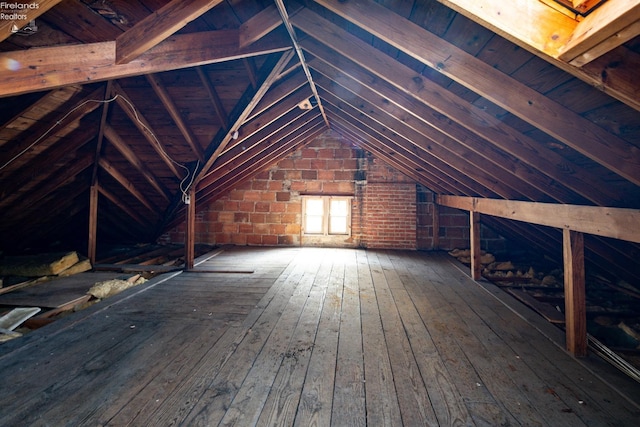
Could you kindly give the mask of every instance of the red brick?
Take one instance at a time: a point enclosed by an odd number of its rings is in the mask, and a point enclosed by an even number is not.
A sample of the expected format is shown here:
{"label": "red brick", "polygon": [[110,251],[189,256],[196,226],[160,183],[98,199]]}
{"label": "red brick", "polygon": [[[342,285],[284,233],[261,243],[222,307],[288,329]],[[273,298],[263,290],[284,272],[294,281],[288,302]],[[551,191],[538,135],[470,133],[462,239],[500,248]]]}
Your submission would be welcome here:
{"label": "red brick", "polygon": [[285,178],[285,170],[281,169],[277,170],[275,170],[271,172],[271,180],[284,180]]}
{"label": "red brick", "polygon": [[[290,158],[286,159],[284,159],[279,162],[278,163],[276,167],[279,169],[294,169],[294,160]],[[272,179],[283,179],[281,178],[274,178],[273,174],[274,174],[272,171]]]}
{"label": "red brick", "polygon": [[225,233],[237,233],[238,231],[238,224],[234,223],[224,223],[222,226],[222,232]]}
{"label": "red brick", "polygon": [[356,159],[344,159],[342,163],[342,168],[345,170],[355,170],[359,169],[358,166],[358,160]]}
{"label": "red brick", "polygon": [[301,213],[302,209],[302,203],[300,202],[294,202],[296,203],[291,203],[287,204],[287,212],[294,213]]}
{"label": "red brick", "polygon": [[286,203],[271,203],[270,208],[270,212],[286,212]]}
{"label": "red brick", "polygon": [[275,235],[285,234],[286,230],[286,225],[284,224],[270,224],[270,234]]}
{"label": "red brick", "polygon": [[293,234],[300,234],[301,228],[299,224],[286,224],[285,233],[290,235]]}
{"label": "red brick", "polygon": [[260,201],[261,199],[262,192],[254,191],[246,191],[244,196],[244,200],[247,201]]}
{"label": "red brick", "polygon": [[278,191],[283,189],[283,182],[281,181],[269,181],[268,186],[268,190],[271,191]]}
{"label": "red brick", "polygon": [[263,201],[275,201],[275,193],[273,192],[263,192],[261,193],[260,194],[260,200]]}
{"label": "red brick", "polygon": [[231,243],[231,236],[230,234],[220,233],[215,235],[216,244],[227,244]]}
{"label": "red brick", "polygon": [[262,236],[260,235],[250,234],[252,235],[247,235],[247,244],[250,245],[260,245],[263,243],[262,238]]}
{"label": "red brick", "polygon": [[269,212],[270,208],[270,203],[261,201],[255,203],[255,212]]}
{"label": "red brick", "polygon": [[301,173],[301,178],[305,180],[316,180],[318,177],[318,172],[315,170],[302,170]]}
{"label": "red brick", "polygon": [[265,215],[267,216],[266,217],[265,222],[269,224],[277,224],[281,223],[281,214],[279,213],[270,213]]}
{"label": "red brick", "polygon": [[292,182],[291,183],[290,188],[292,191],[296,191],[300,192],[302,191],[306,191],[307,187],[306,182],[302,181],[294,181]]}
{"label": "red brick", "polygon": [[231,237],[231,243],[235,244],[236,245],[246,245],[247,241],[247,235],[245,234],[233,234]]}
{"label": "red brick", "polygon": [[245,212],[236,212],[234,215],[234,222],[239,223],[244,223],[249,222],[249,213]]}
{"label": "red brick", "polygon": [[327,167],[327,160],[323,159],[315,159],[310,162],[310,165],[309,169],[316,170],[321,170],[332,169]]}
{"label": "red brick", "polygon": [[262,171],[258,172],[259,173],[254,176],[254,179],[263,180],[268,180],[270,175],[269,171],[265,170]]}
{"label": "red brick", "polygon": [[251,189],[254,190],[267,190],[269,181],[265,180],[253,180],[252,183]]}
{"label": "red brick", "polygon": [[298,159],[294,160],[294,168],[292,169],[299,170],[307,170],[312,168],[311,165],[312,160],[310,159]]}
{"label": "red brick", "polygon": [[316,156],[320,159],[334,159],[335,157],[335,153],[334,149],[328,148],[322,148],[318,150],[318,155]]}
{"label": "red brick", "polygon": [[278,243],[278,236],[272,235],[263,235],[262,238],[263,244],[266,245],[277,245]]}
{"label": "red brick", "polygon": [[334,180],[336,171],[330,170],[321,169],[317,171],[317,179],[320,180]]}
{"label": "red brick", "polygon": [[253,224],[249,223],[241,223],[243,224],[238,224],[238,233],[246,234],[250,234],[253,233]]}
{"label": "red brick", "polygon": [[250,222],[255,224],[260,223],[265,223],[266,215],[262,213],[254,213],[250,214]]}
{"label": "red brick", "polygon": [[223,209],[226,211],[234,211],[238,210],[238,202],[236,201],[231,201],[229,200],[224,202]]}
{"label": "red brick", "polygon": [[244,191],[240,190],[232,190],[229,194],[229,199],[232,200],[239,201],[244,199]]}
{"label": "red brick", "polygon": [[244,202],[239,202],[238,205],[239,210],[243,212],[253,212],[255,208],[255,203],[253,202],[248,202],[242,201]]}
{"label": "red brick", "polygon": [[270,232],[270,226],[269,224],[265,224],[261,223],[259,224],[254,224],[254,233],[259,234],[269,234]]}
{"label": "red brick", "polygon": [[220,212],[218,217],[220,222],[225,223],[229,222],[233,222],[234,217],[234,213],[232,212]]}
{"label": "red brick", "polygon": [[346,148],[340,148],[334,150],[334,157],[337,159],[346,159],[350,158],[355,157],[354,154],[353,150]]}
{"label": "red brick", "polygon": [[295,180],[302,179],[302,171],[300,170],[287,170],[286,173],[286,179],[291,180]]}
{"label": "red brick", "polygon": [[354,180],[354,171],[346,171],[340,170],[334,172],[335,180],[345,180],[349,181]]}
{"label": "red brick", "polygon": [[294,213],[286,213],[288,214],[283,214],[281,217],[281,222],[287,224],[298,223],[298,215]]}
{"label": "red brick", "polygon": [[288,235],[282,235],[278,236],[278,244],[281,245],[292,245],[293,243],[293,237]]}
{"label": "red brick", "polygon": [[291,196],[290,192],[277,192],[276,195],[276,201],[282,201],[280,202],[289,201]]}
{"label": "red brick", "polygon": [[317,156],[317,151],[313,149],[305,148],[304,147],[301,151],[301,156],[302,158],[311,159],[315,159]]}

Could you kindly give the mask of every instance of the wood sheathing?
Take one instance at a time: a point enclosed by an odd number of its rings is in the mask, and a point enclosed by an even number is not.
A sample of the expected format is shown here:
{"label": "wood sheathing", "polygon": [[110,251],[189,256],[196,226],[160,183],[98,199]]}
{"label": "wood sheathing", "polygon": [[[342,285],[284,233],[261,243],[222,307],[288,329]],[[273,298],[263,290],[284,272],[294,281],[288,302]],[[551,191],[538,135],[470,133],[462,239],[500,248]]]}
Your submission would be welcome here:
{"label": "wood sheathing", "polygon": [[[38,247],[87,248],[91,243],[152,241],[185,219],[187,195],[196,211],[330,130],[437,194],[577,205],[640,209],[640,50],[638,1],[611,0],[582,15],[557,3],[532,0],[480,2],[454,1],[418,0],[413,1],[325,0],[301,2],[172,0],[40,1],[38,8],[19,10],[15,20],[0,22],[0,250],[17,252]],[[640,279],[638,243],[587,235],[587,262],[636,282]],[[544,252],[562,253],[562,230],[483,215],[479,221],[508,238],[525,241]]]}

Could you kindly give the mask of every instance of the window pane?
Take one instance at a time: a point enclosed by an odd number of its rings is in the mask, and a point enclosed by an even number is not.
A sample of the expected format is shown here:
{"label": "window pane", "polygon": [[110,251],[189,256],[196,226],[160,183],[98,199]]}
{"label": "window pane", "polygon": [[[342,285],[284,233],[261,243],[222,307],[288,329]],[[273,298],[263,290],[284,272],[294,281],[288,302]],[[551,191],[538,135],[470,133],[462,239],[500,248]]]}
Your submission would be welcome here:
{"label": "window pane", "polygon": [[347,216],[331,216],[330,218],[329,233],[332,234],[347,234]]}
{"label": "window pane", "polygon": [[323,199],[319,198],[310,198],[306,200],[306,215],[309,216],[311,215],[316,216],[324,216],[324,210]]}
{"label": "window pane", "polygon": [[307,215],[306,218],[305,233],[312,234],[323,234],[323,216],[311,216]]}
{"label": "window pane", "polygon": [[330,205],[330,216],[347,216],[348,211],[348,207],[347,200],[338,200],[332,199]]}

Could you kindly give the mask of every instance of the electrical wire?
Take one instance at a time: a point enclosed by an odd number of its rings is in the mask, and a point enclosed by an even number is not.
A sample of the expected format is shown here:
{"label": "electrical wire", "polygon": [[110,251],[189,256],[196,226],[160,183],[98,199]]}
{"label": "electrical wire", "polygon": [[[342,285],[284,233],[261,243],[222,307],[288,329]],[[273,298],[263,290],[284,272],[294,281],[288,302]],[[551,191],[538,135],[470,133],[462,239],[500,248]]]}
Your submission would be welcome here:
{"label": "electrical wire", "polygon": [[[197,163],[192,175],[188,167],[176,161],[167,153],[162,145],[153,131],[142,122],[134,105],[125,97],[119,94],[115,94],[112,98],[102,100],[92,99],[86,100],[76,106],[66,113],[63,117],[58,120],[48,129],[32,143],[17,154],[0,167],[0,172],[27,152],[36,145],[47,137],[54,129],[62,124],[67,117],[90,102],[106,104],[115,101],[120,98],[127,104],[133,113],[136,120],[143,128],[147,132],[151,135],[159,150],[162,156],[177,166],[185,170],[186,174],[180,183],[179,187],[182,194],[182,200],[185,201],[188,195],[188,191],[195,179],[196,173],[200,164],[200,159]],[[184,185],[189,179],[189,183],[185,188]]]}

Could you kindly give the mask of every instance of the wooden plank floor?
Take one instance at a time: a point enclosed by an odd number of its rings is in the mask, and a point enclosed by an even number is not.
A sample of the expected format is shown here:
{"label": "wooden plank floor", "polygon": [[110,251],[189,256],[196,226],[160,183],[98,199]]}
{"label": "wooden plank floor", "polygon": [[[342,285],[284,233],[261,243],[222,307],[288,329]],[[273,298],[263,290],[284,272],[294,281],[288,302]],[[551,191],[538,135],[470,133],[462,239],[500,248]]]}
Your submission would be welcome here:
{"label": "wooden plank floor", "polygon": [[619,376],[593,358],[577,362],[553,342],[563,334],[493,286],[474,282],[445,254],[437,253],[309,248],[230,248],[196,267],[207,272],[171,273],[63,319],[26,336],[0,346],[0,426],[78,426],[258,425],[411,426],[427,425],[492,426],[637,426],[640,419],[640,386]]}

